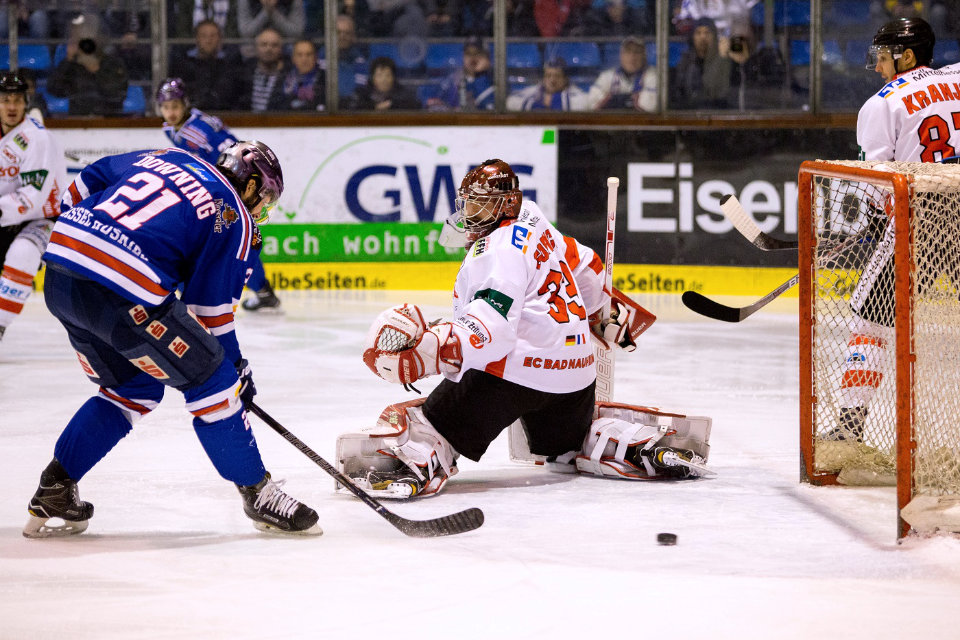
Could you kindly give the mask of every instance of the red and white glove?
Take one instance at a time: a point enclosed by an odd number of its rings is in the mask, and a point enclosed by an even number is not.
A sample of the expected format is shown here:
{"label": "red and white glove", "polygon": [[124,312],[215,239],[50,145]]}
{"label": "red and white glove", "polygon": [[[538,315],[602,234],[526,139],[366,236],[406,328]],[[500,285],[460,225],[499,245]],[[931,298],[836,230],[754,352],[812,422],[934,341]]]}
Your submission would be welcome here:
{"label": "red and white glove", "polygon": [[453,331],[451,323],[440,323],[428,327],[417,305],[403,305],[383,311],[375,320],[366,337],[363,358],[365,364],[376,374],[388,382],[410,384],[424,377],[438,373],[459,371],[462,361],[461,349],[459,339]]}
{"label": "red and white glove", "polygon": [[657,320],[655,316],[615,288],[611,299],[611,308],[610,317],[602,318],[602,309],[592,314],[589,319],[591,331],[604,347],[609,349],[612,343],[629,352],[636,349],[636,339]]}

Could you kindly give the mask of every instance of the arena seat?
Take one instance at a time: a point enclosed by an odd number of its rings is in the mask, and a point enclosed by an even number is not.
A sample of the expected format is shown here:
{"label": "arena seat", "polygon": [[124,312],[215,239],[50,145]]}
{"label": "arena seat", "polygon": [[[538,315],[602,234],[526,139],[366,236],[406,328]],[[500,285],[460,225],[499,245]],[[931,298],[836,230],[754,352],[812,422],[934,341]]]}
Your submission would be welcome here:
{"label": "arena seat", "polygon": [[463,45],[458,43],[433,43],[428,46],[425,58],[425,65],[428,76],[444,76],[461,67],[463,59]]}
{"label": "arena seat", "polygon": [[568,68],[581,72],[596,69],[602,66],[602,58],[599,46],[592,42],[556,42],[545,45],[544,57],[546,61],[557,57],[562,58]]}
{"label": "arena seat", "polygon": [[144,90],[142,86],[132,84],[128,86],[126,98],[123,103],[123,113],[128,114],[144,115],[146,111],[146,103]]}
{"label": "arena seat", "polygon": [[538,45],[534,43],[515,42],[506,44],[506,65],[508,69],[540,69],[542,66],[543,59]]}
{"label": "arena seat", "polygon": [[960,43],[954,39],[946,40],[937,41],[934,48],[934,53],[933,66],[938,67],[955,63],[960,62]]}
{"label": "arena seat", "polygon": [[[774,24],[778,27],[791,27],[808,26],[810,22],[810,0],[776,0],[773,9]],[[752,23],[759,26],[764,24],[765,12],[765,2],[760,2],[754,6],[751,15]]]}
{"label": "arena seat", "polygon": [[[40,73],[45,73],[51,69],[52,65],[52,61],[49,48],[45,45],[22,44],[18,46],[18,67],[24,68],[28,68]],[[10,50],[8,45],[0,45],[0,68],[6,69],[10,68]]]}

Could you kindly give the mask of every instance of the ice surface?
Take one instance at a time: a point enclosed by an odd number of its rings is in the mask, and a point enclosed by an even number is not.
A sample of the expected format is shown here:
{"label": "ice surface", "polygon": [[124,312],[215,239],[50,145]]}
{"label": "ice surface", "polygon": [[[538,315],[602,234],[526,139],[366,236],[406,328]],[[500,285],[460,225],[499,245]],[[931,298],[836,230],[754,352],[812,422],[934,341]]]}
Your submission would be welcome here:
{"label": "ice surface", "polygon": [[[661,319],[643,336],[638,352],[618,358],[614,399],[714,418],[710,465],[720,473],[715,479],[676,483],[634,483],[560,475],[508,462],[506,439],[499,439],[480,463],[461,460],[459,473],[436,498],[388,505],[406,518],[429,518],[474,506],[484,509],[487,523],[475,532],[442,539],[406,538],[361,502],[335,493],[329,476],[262,423],[251,417],[267,467],[292,493],[318,510],[325,535],[314,539],[279,539],[256,532],[243,514],[237,491],[217,476],[195,437],[180,394],[169,390],[164,402],[81,481],[81,495],[97,508],[87,532],[73,539],[36,541],[21,538],[27,505],[63,425],[95,388],[83,377],[64,333],[35,295],[0,345],[0,639],[72,638],[335,638],[340,639],[690,637],[707,638],[959,638],[960,626],[954,608],[960,594],[960,541],[941,538],[896,543],[893,489],[815,488],[798,484],[796,302],[732,326],[695,317],[680,306],[678,295],[642,299]],[[333,462],[336,434],[372,424],[384,405],[412,396],[374,377],[360,361],[360,345],[369,323],[382,308],[399,301],[419,302],[433,319],[449,312],[448,294],[427,292],[283,293],[284,315],[240,317],[241,342],[254,370],[261,406],[326,459]],[[677,547],[657,546],[657,532],[677,533]]]}

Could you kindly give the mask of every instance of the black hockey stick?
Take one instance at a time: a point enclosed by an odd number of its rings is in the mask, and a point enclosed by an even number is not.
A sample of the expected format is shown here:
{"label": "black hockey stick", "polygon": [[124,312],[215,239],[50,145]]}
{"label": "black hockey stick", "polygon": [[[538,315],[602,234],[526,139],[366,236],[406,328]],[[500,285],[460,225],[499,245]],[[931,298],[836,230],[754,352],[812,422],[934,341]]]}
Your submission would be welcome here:
{"label": "black hockey stick", "polygon": [[757,247],[764,251],[797,249],[799,245],[798,241],[788,241],[775,238],[761,231],[752,218],[748,215],[734,195],[728,194],[721,197],[720,202],[720,208],[725,216],[744,237]]}
{"label": "black hockey stick", "polygon": [[696,313],[714,319],[733,323],[742,321],[794,286],[799,282],[799,274],[797,274],[757,301],[745,307],[740,308],[730,307],[716,302],[694,291],[685,291],[682,295],[682,303]]}
{"label": "black hockey stick", "polygon": [[460,512],[428,520],[413,520],[404,518],[393,513],[384,507],[381,503],[357,486],[347,477],[330,464],[269,415],[255,403],[250,403],[249,409],[269,426],[325,471],[362,501],[403,533],[412,537],[434,537],[458,534],[479,528],[484,523],[484,513],[478,508],[470,508]]}

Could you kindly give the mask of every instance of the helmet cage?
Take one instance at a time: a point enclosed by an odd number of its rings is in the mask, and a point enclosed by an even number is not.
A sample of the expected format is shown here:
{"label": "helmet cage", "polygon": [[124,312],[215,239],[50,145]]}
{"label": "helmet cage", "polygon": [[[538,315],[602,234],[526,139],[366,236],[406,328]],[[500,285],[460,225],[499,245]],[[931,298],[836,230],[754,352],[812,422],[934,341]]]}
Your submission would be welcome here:
{"label": "helmet cage", "polygon": [[874,70],[880,62],[883,56],[888,55],[894,61],[899,60],[902,56],[905,50],[902,44],[873,44],[868,47],[866,59],[866,69],[870,70]]}

